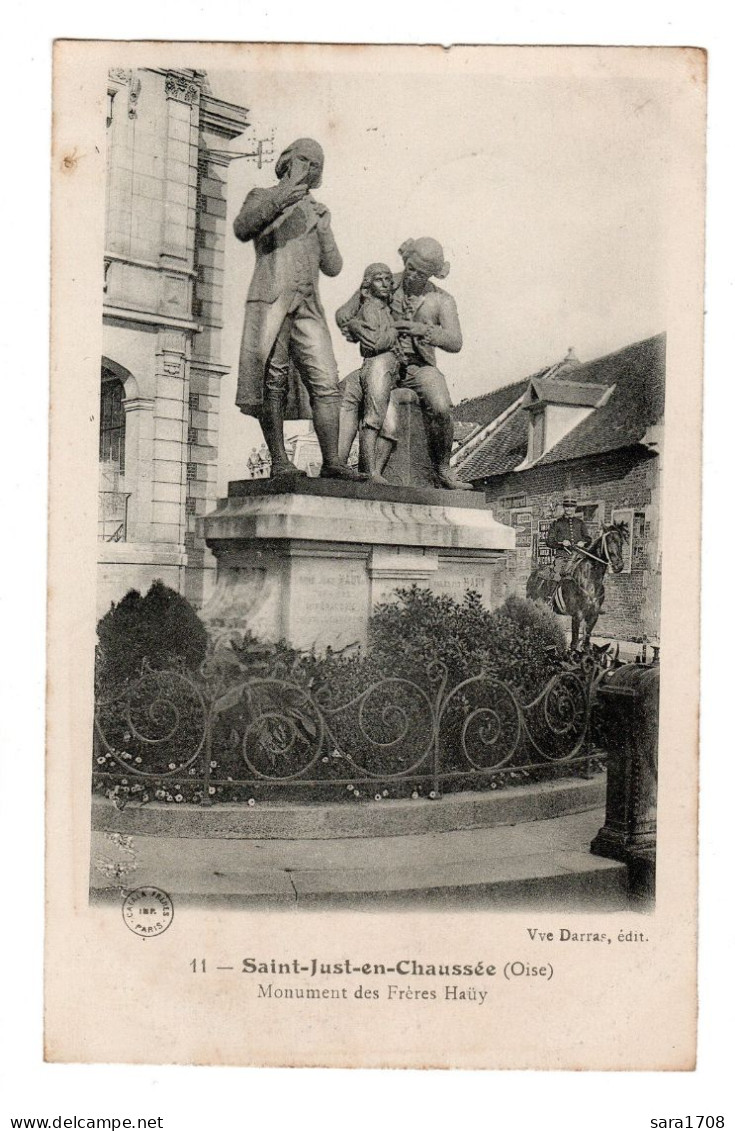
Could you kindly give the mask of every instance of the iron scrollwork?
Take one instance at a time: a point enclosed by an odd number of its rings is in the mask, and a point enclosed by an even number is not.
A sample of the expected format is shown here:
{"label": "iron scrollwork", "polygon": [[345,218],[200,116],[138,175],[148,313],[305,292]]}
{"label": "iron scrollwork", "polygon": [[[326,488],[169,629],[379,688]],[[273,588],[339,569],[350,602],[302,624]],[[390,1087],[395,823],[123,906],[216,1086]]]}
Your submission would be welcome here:
{"label": "iron scrollwork", "polygon": [[591,712],[600,670],[585,660],[555,674],[533,700],[523,703],[510,685],[485,671],[449,687],[446,666],[439,661],[430,664],[419,681],[400,676],[383,677],[353,694],[335,693],[331,687],[313,688],[304,673],[276,662],[244,670],[235,662],[227,677],[204,665],[198,673],[144,668],[139,678],[97,703],[96,722],[97,762],[106,766],[95,774],[108,778],[124,772],[139,780],[186,778],[191,785],[200,784],[202,801],[208,804],[221,781],[216,772],[223,756],[239,768],[225,780],[237,783],[269,783],[272,787],[329,783],[428,780],[437,796],[448,779],[486,779],[532,765],[566,764],[585,757],[589,736]]}

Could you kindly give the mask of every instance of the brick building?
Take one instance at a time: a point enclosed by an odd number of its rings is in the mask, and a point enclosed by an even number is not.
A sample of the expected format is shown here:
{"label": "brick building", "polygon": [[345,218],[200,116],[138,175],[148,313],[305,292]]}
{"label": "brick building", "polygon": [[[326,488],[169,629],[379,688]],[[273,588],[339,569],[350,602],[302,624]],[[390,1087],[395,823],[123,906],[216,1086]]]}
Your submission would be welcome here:
{"label": "brick building", "polygon": [[101,372],[98,552],[98,606],[100,613],[132,587],[145,591],[159,577],[200,605],[215,564],[195,530],[196,517],[211,508],[216,498],[216,470],[220,379],[227,370],[220,357],[227,180],[231,141],[248,128],[247,110],[214,97],[202,71],[147,68],[135,70],[115,69],[109,73],[106,235],[104,260],[103,349]]}
{"label": "brick building", "polygon": [[476,426],[456,451],[452,461],[460,477],[483,489],[497,519],[516,528],[516,550],[507,556],[499,579],[503,593],[523,593],[532,566],[552,558],[544,539],[550,523],[559,514],[562,497],[569,492],[578,500],[578,511],[594,535],[602,524],[623,519],[630,530],[624,571],[618,575],[607,572],[605,606],[594,635],[621,640],[658,642],[661,562],[659,521],[665,374],[665,338],[663,334],[582,365],[571,353],[560,364],[486,395],[463,402],[454,409],[456,420]]}

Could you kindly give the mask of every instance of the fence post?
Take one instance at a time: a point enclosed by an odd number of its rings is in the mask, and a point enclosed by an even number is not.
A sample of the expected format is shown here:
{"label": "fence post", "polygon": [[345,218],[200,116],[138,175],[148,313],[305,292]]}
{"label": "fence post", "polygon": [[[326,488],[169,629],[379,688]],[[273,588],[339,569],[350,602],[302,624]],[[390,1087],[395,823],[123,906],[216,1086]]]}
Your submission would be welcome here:
{"label": "fence post", "polygon": [[210,706],[205,718],[205,731],[203,779],[201,805],[210,807],[213,803],[209,792],[211,775],[212,737],[212,731],[213,711]]}

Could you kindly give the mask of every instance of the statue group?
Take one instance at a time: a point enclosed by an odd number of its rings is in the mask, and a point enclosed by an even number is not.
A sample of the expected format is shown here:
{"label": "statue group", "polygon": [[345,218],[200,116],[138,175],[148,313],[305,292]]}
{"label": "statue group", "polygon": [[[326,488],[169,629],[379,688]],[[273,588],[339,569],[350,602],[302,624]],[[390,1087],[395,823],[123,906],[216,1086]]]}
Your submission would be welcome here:
{"label": "statue group", "polygon": [[[284,444],[283,421],[311,416],[322,454],[321,477],[387,483],[382,472],[400,433],[390,393],[400,387],[414,390],[420,403],[437,486],[447,489],[468,489],[449,467],[453,438],[451,402],[445,378],[436,365],[436,348],[455,354],[463,345],[455,301],[431,279],[444,279],[449,271],[440,243],[429,237],[406,240],[399,249],[404,271],[395,275],[385,263],[372,263],[365,269],[360,287],[337,312],[337,325],[347,340],[358,345],[363,363],[340,384],[328,324],[318,291],[319,273],[336,277],[344,265],[332,231],[330,211],[311,196],[322,180],[324,153],[317,141],[306,138],[295,141],[277,158],[276,186],[250,191],[233,225],[238,240],[254,242],[256,265],[247,298],[239,366],[237,403],[242,412],[258,418],[271,456],[271,478],[304,475],[289,459]],[[355,436],[359,435],[360,471],[349,467],[347,461]]]}

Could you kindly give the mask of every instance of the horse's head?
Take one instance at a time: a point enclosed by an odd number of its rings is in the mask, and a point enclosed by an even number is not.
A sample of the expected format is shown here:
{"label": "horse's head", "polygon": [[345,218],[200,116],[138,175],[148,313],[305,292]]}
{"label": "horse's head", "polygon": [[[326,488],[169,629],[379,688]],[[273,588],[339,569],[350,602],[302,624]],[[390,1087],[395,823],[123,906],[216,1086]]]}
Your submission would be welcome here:
{"label": "horse's head", "polygon": [[624,564],[623,548],[629,537],[628,527],[625,522],[619,521],[603,528],[602,543],[612,571],[617,574],[623,570]]}

